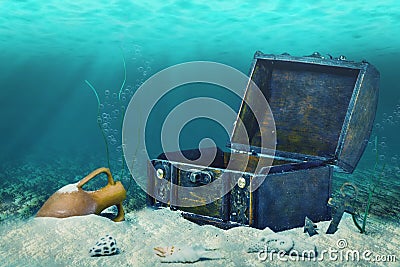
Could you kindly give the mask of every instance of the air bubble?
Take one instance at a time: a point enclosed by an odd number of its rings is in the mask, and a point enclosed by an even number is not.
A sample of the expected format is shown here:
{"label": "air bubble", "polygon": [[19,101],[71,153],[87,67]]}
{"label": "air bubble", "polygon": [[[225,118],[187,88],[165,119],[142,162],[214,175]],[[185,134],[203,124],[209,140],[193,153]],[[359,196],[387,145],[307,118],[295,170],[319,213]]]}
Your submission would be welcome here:
{"label": "air bubble", "polygon": [[147,71],[143,71],[143,76],[147,76]]}
{"label": "air bubble", "polygon": [[105,96],[107,96],[111,93],[110,92],[109,90],[105,90]]}
{"label": "air bubble", "polygon": [[117,99],[116,98],[118,97],[117,93],[113,93],[113,98]]}
{"label": "air bubble", "polygon": [[102,120],[100,116],[98,116],[97,119],[97,123],[102,123]]}
{"label": "air bubble", "polygon": [[122,101],[126,101],[126,97],[122,97],[121,99]]}
{"label": "air bubble", "polygon": [[377,149],[375,148],[373,148],[372,151],[373,153],[377,153]]}
{"label": "air bubble", "polygon": [[138,69],[136,69],[140,72],[143,72],[143,67],[138,67]]}
{"label": "air bubble", "polygon": [[102,118],[105,120],[107,120],[108,116],[108,114],[106,113],[102,113]]}
{"label": "air bubble", "polygon": [[100,104],[99,107],[100,109],[104,109],[104,105],[102,104]]}
{"label": "air bubble", "polygon": [[379,159],[380,161],[384,161],[385,159],[385,155],[379,155]]}
{"label": "air bubble", "polygon": [[392,158],[391,156],[391,161],[392,163],[396,163],[398,159],[396,158],[398,157],[393,156]]}
{"label": "air bubble", "polygon": [[125,89],[125,94],[128,94],[126,95],[130,94],[130,90],[129,89]]}
{"label": "air bubble", "polygon": [[104,128],[102,129],[106,129],[110,126],[109,125],[108,123],[103,123],[102,127]]}
{"label": "air bubble", "polygon": [[116,139],[112,139],[111,141],[110,139],[110,144],[113,145],[115,145],[117,143]]}

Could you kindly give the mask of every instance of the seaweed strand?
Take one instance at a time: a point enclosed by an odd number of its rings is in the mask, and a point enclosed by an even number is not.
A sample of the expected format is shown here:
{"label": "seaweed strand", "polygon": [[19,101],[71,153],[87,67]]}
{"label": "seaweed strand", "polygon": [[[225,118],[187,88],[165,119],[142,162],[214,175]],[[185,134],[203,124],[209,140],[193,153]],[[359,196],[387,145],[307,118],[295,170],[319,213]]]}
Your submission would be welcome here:
{"label": "seaweed strand", "polygon": [[107,161],[108,168],[110,169],[110,165],[109,152],[108,144],[106,136],[104,132],[104,130],[101,124],[100,109],[100,100],[98,94],[96,90],[88,80],[85,80],[85,83],[91,88],[95,95],[98,103],[97,118],[98,116],[97,123],[101,131],[105,145],[106,149]]}
{"label": "seaweed strand", "polygon": [[125,173],[124,155],[123,146],[122,133],[124,116],[125,110],[123,103],[122,104],[121,94],[126,82],[126,73],[127,75],[126,67],[126,63],[122,48],[120,46],[123,63],[124,73],[124,78],[119,91],[118,98],[121,105],[120,108],[121,120],[120,124],[121,134],[121,168],[120,179],[122,180],[123,177]]}
{"label": "seaweed strand", "polygon": [[125,87],[126,79],[127,72],[126,69],[126,63],[125,58],[123,53],[122,48],[121,49],[120,47],[122,56],[124,71],[124,77],[123,82],[120,88],[119,93],[119,101],[121,101],[121,95],[124,85]]}
{"label": "seaweed strand", "polygon": [[[354,213],[353,215],[352,213],[352,218],[354,223],[361,233],[365,233],[366,223],[369,213],[372,202],[372,198],[376,188],[378,185],[384,174],[385,166],[386,168],[386,163],[384,163],[381,171],[379,175],[374,182],[372,178],[370,178],[371,183],[374,185],[370,184],[368,192],[368,196],[365,210],[362,219],[362,223],[361,227],[357,220]],[[375,162],[373,170],[373,173],[375,173],[378,167],[379,163],[378,142],[378,136],[375,136]]]}

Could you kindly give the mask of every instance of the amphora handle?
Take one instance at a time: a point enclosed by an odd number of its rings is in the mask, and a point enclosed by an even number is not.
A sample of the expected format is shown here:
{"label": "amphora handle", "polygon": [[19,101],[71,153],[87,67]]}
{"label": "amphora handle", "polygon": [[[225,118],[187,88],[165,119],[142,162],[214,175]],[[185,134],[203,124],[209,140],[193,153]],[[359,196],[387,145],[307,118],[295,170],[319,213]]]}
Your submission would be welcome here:
{"label": "amphora handle", "polygon": [[108,178],[108,185],[114,185],[115,183],[112,177],[111,173],[109,169],[104,167],[102,167],[95,170],[89,174],[83,179],[79,182],[77,186],[79,188],[83,188],[81,187],[99,174],[104,173],[106,173]]}

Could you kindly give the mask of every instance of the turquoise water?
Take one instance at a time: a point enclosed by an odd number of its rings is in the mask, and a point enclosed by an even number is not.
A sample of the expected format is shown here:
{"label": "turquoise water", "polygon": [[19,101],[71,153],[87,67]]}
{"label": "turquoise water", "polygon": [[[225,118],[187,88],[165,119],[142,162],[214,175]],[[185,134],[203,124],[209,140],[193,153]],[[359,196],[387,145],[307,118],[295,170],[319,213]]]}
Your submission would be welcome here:
{"label": "turquoise water", "polygon": [[[97,90],[101,101],[105,105],[103,112],[113,117],[120,106],[113,94],[118,93],[124,77],[123,55],[126,61],[127,77],[124,89],[126,93],[124,106],[141,83],[161,69],[179,63],[195,60],[208,60],[227,64],[247,73],[255,50],[278,54],[286,52],[299,56],[308,55],[316,51],[335,56],[346,55],[348,59],[358,61],[365,59],[375,65],[381,72],[381,90],[374,134],[379,136],[379,151],[382,161],[390,162],[390,178],[394,184],[398,182],[400,175],[398,150],[400,146],[398,139],[400,110],[400,90],[398,80],[398,63],[400,59],[400,1],[217,1],[94,1],[0,1],[0,124],[0,159],[3,164],[10,161],[14,164],[39,159],[39,164],[46,165],[57,159],[83,159],[81,168],[77,168],[75,175],[67,174],[58,167],[52,177],[59,175],[82,176],[96,166],[106,165],[103,140],[97,124],[97,102],[93,93],[84,81],[89,80]],[[111,119],[109,127],[111,161],[118,163],[120,139],[119,119]],[[365,152],[373,158],[372,146]],[[235,108],[235,100],[227,100]],[[371,165],[361,163],[360,168]]]}

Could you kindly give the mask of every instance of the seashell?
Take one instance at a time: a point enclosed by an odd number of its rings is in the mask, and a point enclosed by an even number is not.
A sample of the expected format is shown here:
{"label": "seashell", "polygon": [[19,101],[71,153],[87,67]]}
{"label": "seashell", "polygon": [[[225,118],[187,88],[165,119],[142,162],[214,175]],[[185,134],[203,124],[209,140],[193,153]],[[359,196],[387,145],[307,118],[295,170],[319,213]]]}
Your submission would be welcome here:
{"label": "seashell", "polygon": [[261,238],[257,243],[253,244],[248,248],[247,252],[250,253],[258,252],[262,251],[269,252],[276,251],[274,252],[284,251],[285,253],[289,253],[292,249],[294,247],[294,243],[293,239],[282,234],[278,234],[274,233]]}
{"label": "seashell", "polygon": [[89,251],[89,255],[92,257],[104,256],[108,256],[118,254],[120,253],[116,240],[112,236],[108,235],[104,236],[106,237],[101,237],[96,243],[94,247],[92,247]]}
{"label": "seashell", "polygon": [[220,259],[220,256],[213,255],[212,251],[215,249],[208,249],[201,246],[168,246],[166,247],[155,247],[154,249],[155,255],[161,258],[161,262],[189,263],[193,263],[203,259]]}

